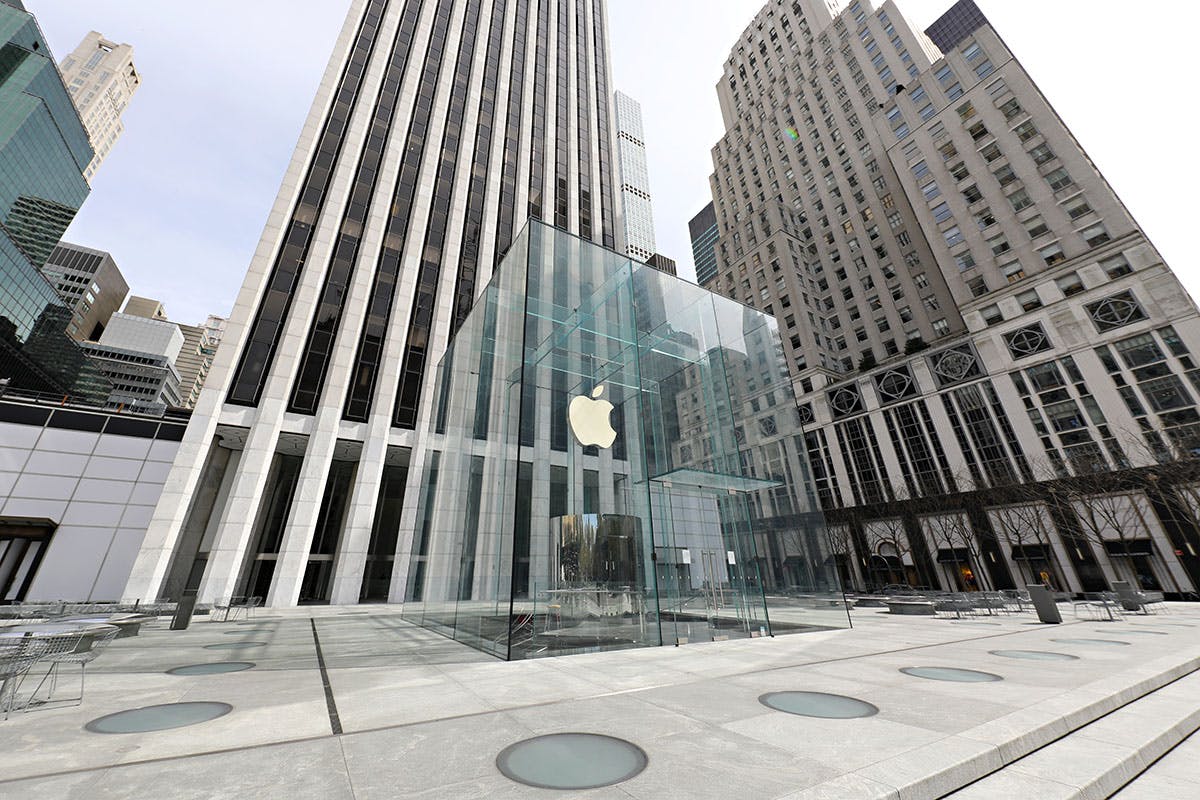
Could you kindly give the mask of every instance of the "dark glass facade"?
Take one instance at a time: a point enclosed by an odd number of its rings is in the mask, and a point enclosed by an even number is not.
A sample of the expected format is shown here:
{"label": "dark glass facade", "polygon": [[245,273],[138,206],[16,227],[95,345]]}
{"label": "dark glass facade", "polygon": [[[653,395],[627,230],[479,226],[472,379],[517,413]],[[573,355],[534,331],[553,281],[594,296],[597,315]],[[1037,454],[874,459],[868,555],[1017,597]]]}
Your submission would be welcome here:
{"label": "dark glass facade", "polygon": [[293,298],[306,263],[316,224],[324,207],[336,164],[344,144],[350,118],[359,98],[366,69],[377,42],[381,20],[389,4],[387,0],[370,0],[364,13],[350,57],[347,61],[326,118],[303,183],[300,196],[285,227],[286,232],[273,265],[267,290],[255,314],[242,355],[230,386],[227,401],[234,404],[256,405],[262,392]]}
{"label": "dark glass facade", "polygon": [[711,202],[689,222],[689,231],[696,273],[697,282],[705,286],[716,277],[718,272],[716,245],[720,235],[714,206]]}
{"label": "dark glass facade", "polygon": [[74,314],[39,271],[90,191],[82,172],[94,157],[87,135],[33,16],[10,5],[0,5],[0,30],[13,31],[0,49],[0,379],[6,380],[10,389],[68,395],[81,402],[103,403],[111,387],[99,368],[75,345],[66,332]]}
{"label": "dark glass facade", "polygon": [[[405,334],[401,350],[389,357],[399,364],[390,416],[395,427],[415,429],[429,367],[439,345],[443,296],[451,302],[449,329],[453,333],[470,311],[482,277],[503,256],[526,216],[549,219],[609,246],[613,244],[614,203],[610,178],[609,103],[602,3],[573,0],[367,0],[299,192],[283,231],[262,298],[253,315],[226,398],[231,404],[258,405],[301,284],[316,285],[315,306],[301,310],[307,332],[297,373],[289,378],[287,411],[316,414],[333,367],[338,337],[352,336],[356,348],[341,414],[347,421],[367,421],[375,408],[389,332]],[[379,256],[365,254],[372,204],[385,186],[391,193]],[[346,197],[327,198],[340,160],[356,159]],[[330,253],[310,253],[317,226],[337,224]],[[372,266],[371,287],[363,307],[355,308],[350,289]],[[387,166],[387,150],[401,152],[399,168]],[[365,121],[365,133],[349,134],[355,118]],[[407,124],[401,148],[393,126]],[[358,315],[362,326],[343,331]],[[572,196],[578,199],[578,211],[569,211]],[[382,83],[364,82],[369,71]],[[463,216],[461,240],[454,225]]]}

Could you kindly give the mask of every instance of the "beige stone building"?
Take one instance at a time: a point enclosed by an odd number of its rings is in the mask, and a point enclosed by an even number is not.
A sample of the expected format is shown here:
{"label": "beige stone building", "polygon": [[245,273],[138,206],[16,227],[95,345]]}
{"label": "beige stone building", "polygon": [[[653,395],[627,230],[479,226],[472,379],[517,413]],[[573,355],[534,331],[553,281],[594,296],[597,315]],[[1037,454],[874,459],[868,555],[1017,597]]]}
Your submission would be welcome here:
{"label": "beige stone building", "polygon": [[84,174],[90,183],[98,167],[107,157],[124,130],[122,117],[129,103],[141,84],[141,76],[133,63],[133,47],[127,44],[119,44],[105,39],[102,34],[92,31],[60,65],[64,80],[85,125],[96,154]]}
{"label": "beige stone building", "polygon": [[1098,591],[1124,579],[1144,589],[1189,595],[1200,585],[1200,507],[1195,503],[1200,445],[1200,321],[1195,304],[1040,90],[971,0],[956,3],[922,35],[907,23],[895,3],[850,2],[839,14],[816,0],[771,0],[733,48],[717,90],[728,131],[713,150],[718,270],[707,286],[777,316],[793,369],[802,433],[822,505],[834,523],[843,578],[852,587],[904,583],[952,590],[1013,587],[1035,580],[1065,591]]}

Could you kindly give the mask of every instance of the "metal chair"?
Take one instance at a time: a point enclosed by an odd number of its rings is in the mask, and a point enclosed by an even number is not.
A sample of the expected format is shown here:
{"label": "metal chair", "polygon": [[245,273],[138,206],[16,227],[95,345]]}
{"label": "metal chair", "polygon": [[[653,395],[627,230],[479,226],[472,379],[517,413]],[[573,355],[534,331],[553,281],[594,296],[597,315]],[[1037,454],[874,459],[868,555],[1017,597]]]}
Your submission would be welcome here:
{"label": "metal chair", "polygon": [[17,678],[9,690],[10,698],[6,708],[6,719],[8,712],[15,710],[27,710],[46,680],[45,675],[35,689],[22,703],[18,703],[17,692],[20,685],[30,670],[39,663],[50,660],[57,656],[71,653],[80,648],[84,630],[47,634],[31,634],[16,639],[23,649],[23,654],[16,656],[15,660],[22,661],[26,659],[32,659]]}
{"label": "metal chair", "polygon": [[221,619],[213,621],[226,622],[230,621],[230,614],[233,613],[235,620],[240,597],[229,597],[223,600],[219,599],[213,602],[212,606],[213,616],[215,617],[217,613],[221,613]]}
{"label": "metal chair", "polygon": [[15,707],[17,690],[25,676],[37,660],[38,649],[31,645],[35,640],[30,637],[15,637],[0,639],[0,709],[5,720]]}
{"label": "metal chair", "polygon": [[80,693],[76,705],[81,705],[83,700],[86,669],[87,664],[96,659],[119,634],[120,629],[113,625],[83,630],[77,637],[75,647],[71,649],[44,653],[38,659],[38,663],[49,663],[50,667],[30,698],[30,703],[49,678],[50,688],[45,702],[51,702],[56,688],[60,665],[73,664],[80,666]]}

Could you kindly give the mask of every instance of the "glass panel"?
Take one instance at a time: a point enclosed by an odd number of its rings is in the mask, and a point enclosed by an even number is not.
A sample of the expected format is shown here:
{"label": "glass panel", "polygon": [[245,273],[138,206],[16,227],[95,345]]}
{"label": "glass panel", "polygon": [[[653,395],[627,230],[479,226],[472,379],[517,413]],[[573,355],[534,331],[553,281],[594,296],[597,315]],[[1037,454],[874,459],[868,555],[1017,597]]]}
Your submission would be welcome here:
{"label": "glass panel", "polygon": [[559,230],[532,221],[449,347],[438,371],[439,396],[419,505],[404,616],[501,657],[519,658],[845,626],[848,622],[821,517],[811,491],[795,401],[775,319]]}

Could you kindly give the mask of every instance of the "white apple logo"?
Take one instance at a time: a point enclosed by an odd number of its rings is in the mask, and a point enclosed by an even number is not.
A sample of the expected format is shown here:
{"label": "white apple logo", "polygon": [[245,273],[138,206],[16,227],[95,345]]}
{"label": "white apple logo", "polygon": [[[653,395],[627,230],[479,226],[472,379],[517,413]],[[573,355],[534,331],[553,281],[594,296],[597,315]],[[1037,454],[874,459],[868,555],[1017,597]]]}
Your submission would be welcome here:
{"label": "white apple logo", "polygon": [[[614,406],[608,400],[590,399],[584,396],[575,396],[570,403],[568,410],[568,422],[577,441],[583,446],[594,445],[604,448],[610,448],[617,434],[611,424],[610,416]],[[592,398],[598,398],[604,393],[604,385],[596,387],[592,393]]]}

